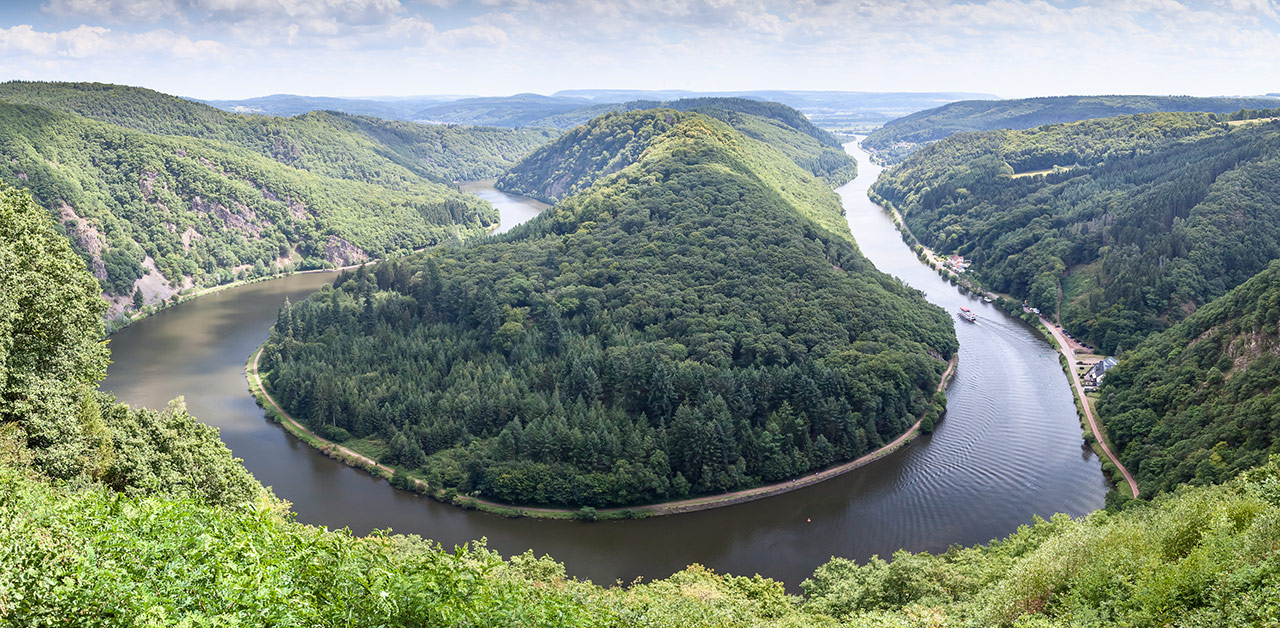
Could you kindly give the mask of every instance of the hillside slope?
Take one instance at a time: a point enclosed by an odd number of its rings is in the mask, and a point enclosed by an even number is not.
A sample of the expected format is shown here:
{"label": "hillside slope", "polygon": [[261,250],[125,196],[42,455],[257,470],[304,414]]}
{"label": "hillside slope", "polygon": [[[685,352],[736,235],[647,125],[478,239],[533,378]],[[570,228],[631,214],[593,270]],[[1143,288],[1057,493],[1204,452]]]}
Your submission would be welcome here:
{"label": "hillside slope", "polygon": [[907,226],[921,242],[946,254],[959,254],[974,260],[973,273],[990,288],[1024,299],[1106,353],[1136,346],[1148,333],[1164,329],[1261,270],[1272,259],[1280,258],[1280,188],[1274,175],[1280,164],[1280,123],[1231,126],[1206,113],[1123,116],[1016,131],[993,131],[957,135],[931,145],[881,176],[872,192],[902,211]]}
{"label": "hillside slope", "polygon": [[965,100],[914,113],[891,121],[868,135],[862,145],[876,154],[879,160],[891,164],[899,162],[923,145],[963,132],[1002,129],[1025,129],[1050,124],[1145,113],[1168,112],[1193,112],[1226,113],[1242,109],[1276,107],[1276,99],[1260,98],[1209,98],[1178,96],[1144,96],[1114,95],[1110,96],[1071,96],[1000,100]]}
{"label": "hillside slope", "polygon": [[41,106],[148,133],[194,137],[237,145],[295,168],[337,178],[343,178],[400,189],[416,184],[492,178],[555,135],[549,131],[425,125],[331,112],[315,112],[293,118],[231,114],[197,102],[141,88],[97,83],[0,82],[0,101]]}
{"label": "hillside slope", "polygon": [[119,312],[139,290],[146,304],[165,299],[181,288],[221,283],[246,274],[261,274],[286,266],[311,267],[348,263],[482,233],[497,220],[496,211],[485,202],[448,187],[423,181],[385,186],[298,170],[235,146],[177,136],[152,135],[38,107],[0,103],[0,181],[27,188],[60,222]]}
{"label": "hillside slope", "polygon": [[672,112],[697,113],[721,120],[746,136],[782,152],[793,162],[833,186],[846,182],[856,174],[856,164],[843,150],[833,135],[814,126],[799,112],[780,104],[729,98],[705,98],[660,103],[639,101],[626,104],[595,119],[592,124],[574,128],[556,141],[543,146],[502,176],[498,182],[499,188],[553,203],[587,187],[598,178],[617,171],[634,162],[651,139],[685,117]]}
{"label": "hillside slope", "polygon": [[1133,471],[1145,491],[1169,490],[1185,482],[1201,484],[1224,481],[1280,452],[1280,398],[1273,394],[1280,383],[1280,262],[1273,262],[1264,271],[1202,308],[1171,329],[1154,336],[1126,354],[1120,365],[1107,375],[1098,408],[1125,465]]}
{"label": "hillside slope", "polygon": [[[956,344],[951,319],[912,290],[876,271],[854,246],[835,194],[780,153],[705,115],[656,110],[604,116],[579,131],[587,157],[611,146],[638,157],[495,242],[435,252],[343,279],[284,313],[263,352],[268,385],[286,410],[318,431],[439,486],[508,503],[603,507],[650,503],[774,482],[855,458],[903,432],[923,414],[936,417],[934,390]],[[344,333],[324,333],[335,323]]]}

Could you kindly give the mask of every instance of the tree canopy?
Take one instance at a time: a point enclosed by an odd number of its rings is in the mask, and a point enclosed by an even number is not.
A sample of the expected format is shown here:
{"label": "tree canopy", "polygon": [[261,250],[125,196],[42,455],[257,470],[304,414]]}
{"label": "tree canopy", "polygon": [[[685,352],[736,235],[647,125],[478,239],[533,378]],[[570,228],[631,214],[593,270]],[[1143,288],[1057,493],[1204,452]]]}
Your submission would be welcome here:
{"label": "tree canopy", "polygon": [[1173,328],[1149,338],[1132,351],[1105,377],[1099,407],[1109,434],[1126,466],[1133,472],[1145,492],[1170,490],[1183,483],[1208,484],[1225,480],[1266,461],[1271,454],[1280,453],[1280,399],[1273,393],[1280,384],[1280,262],[1272,262],[1264,271],[1200,309]]}
{"label": "tree canopy", "polygon": [[98,381],[105,375],[108,358],[101,315],[106,305],[99,296],[97,284],[45,212],[25,193],[0,183],[0,451],[49,479],[98,482],[122,492],[192,497],[211,504],[224,505],[261,501],[267,494],[218,438],[217,431],[194,421],[178,400],[163,412],[129,408],[96,391]]}

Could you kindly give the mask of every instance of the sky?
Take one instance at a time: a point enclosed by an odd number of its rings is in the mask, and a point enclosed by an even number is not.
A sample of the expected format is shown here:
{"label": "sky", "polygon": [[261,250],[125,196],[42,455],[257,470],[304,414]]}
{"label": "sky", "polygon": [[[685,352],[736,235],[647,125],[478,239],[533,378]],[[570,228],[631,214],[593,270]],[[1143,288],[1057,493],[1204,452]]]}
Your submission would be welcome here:
{"label": "sky", "polygon": [[241,98],[279,93],[332,96],[491,95],[593,88],[676,89],[711,91],[766,89],[873,91],[962,91],[1014,96],[1137,93],[1205,95],[1255,95],[1280,91],[1280,0],[1107,0],[1095,2],[1043,0],[798,0],[480,0],[4,0],[0,5],[0,79],[96,81],[137,85],[198,99]]}

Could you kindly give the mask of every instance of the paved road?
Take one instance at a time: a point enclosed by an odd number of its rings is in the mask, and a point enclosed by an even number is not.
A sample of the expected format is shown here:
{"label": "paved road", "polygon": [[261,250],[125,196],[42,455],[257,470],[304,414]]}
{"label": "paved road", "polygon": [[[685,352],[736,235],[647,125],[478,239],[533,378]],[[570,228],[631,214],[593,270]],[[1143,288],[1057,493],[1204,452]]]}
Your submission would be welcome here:
{"label": "paved road", "polygon": [[1103,437],[1090,405],[1085,395],[1081,381],[1075,367],[1076,361],[1075,353],[1060,329],[1041,315],[1040,320],[1043,326],[1050,331],[1057,341],[1061,352],[1067,359],[1068,369],[1072,384],[1083,406],[1086,418],[1103,452],[1120,471],[1129,485],[1134,498],[1138,497],[1139,489],[1135,479],[1127,469],[1111,451]]}

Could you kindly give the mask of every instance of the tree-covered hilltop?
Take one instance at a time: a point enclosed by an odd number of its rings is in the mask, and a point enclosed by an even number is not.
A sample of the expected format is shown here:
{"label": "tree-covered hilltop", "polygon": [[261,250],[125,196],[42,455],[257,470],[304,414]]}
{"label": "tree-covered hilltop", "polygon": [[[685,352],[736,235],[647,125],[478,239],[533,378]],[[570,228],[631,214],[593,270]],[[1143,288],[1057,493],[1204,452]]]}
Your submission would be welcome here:
{"label": "tree-covered hilltop", "polygon": [[1201,308],[1173,328],[1151,337],[1125,356],[1120,365],[1107,375],[1098,408],[1121,458],[1147,492],[1168,490],[1184,482],[1203,484],[1222,481],[1266,461],[1269,455],[1280,452],[1280,400],[1273,394],[1280,380],[1280,262],[1273,262],[1261,273]]}
{"label": "tree-covered hilltop", "polygon": [[999,100],[965,100],[914,113],[887,123],[867,136],[863,145],[877,155],[878,160],[891,164],[899,162],[924,145],[963,132],[1002,129],[1026,129],[1044,125],[1143,113],[1182,112],[1227,113],[1242,109],[1275,107],[1275,98],[1244,98],[1168,96],[1110,95],[1106,96],[1070,96]]}
{"label": "tree-covered hilltop", "polygon": [[1180,113],[1127,116],[1048,126],[1026,131],[994,131],[957,135],[925,148],[881,177],[872,192],[902,211],[906,225],[921,242],[944,253],[957,253],[973,260],[973,272],[989,287],[1024,299],[1106,353],[1130,349],[1149,333],[1166,328],[1248,278],[1280,256],[1280,188],[1274,175],[1280,165],[1280,124],[1266,123],[1232,126],[1209,114]]}
{"label": "tree-covered hilltop", "polygon": [[[950,318],[915,292],[875,270],[853,245],[835,193],[778,152],[705,115],[660,111],[602,117],[581,132],[592,147],[629,145],[600,134],[633,135],[619,120],[644,121],[639,158],[495,242],[438,251],[360,271],[283,312],[263,353],[268,386],[286,410],[320,433],[445,487],[510,503],[591,506],[631,505],[729,491],[799,475],[868,453],[907,429],[923,414],[935,419],[935,388],[956,343]],[[843,225],[840,235],[822,227]]]}
{"label": "tree-covered hilltop", "polygon": [[23,82],[0,83],[0,101],[41,106],[153,134],[178,135],[231,143],[288,165],[330,177],[350,179],[403,190],[416,184],[493,178],[555,135],[552,131],[419,124],[323,111],[287,118],[233,114],[198,102],[142,88],[99,83]]}
{"label": "tree-covered hilltop", "polygon": [[[697,113],[719,119],[750,138],[769,145],[813,175],[833,185],[845,183],[856,174],[856,163],[842,150],[839,142],[829,133],[813,126],[802,114],[784,105],[732,98],[701,98],[662,103],[628,103],[568,132],[555,141],[536,150],[500,178],[497,185],[501,189],[552,203],[586,189],[598,178],[618,171],[638,160],[650,141],[693,113]],[[833,231],[842,232],[848,229],[829,225]]]}
{"label": "tree-covered hilltop", "polygon": [[215,433],[176,408],[164,413],[123,408],[91,392],[106,363],[95,283],[42,210],[22,193],[0,185],[0,574],[0,624],[10,626],[90,625],[107,627],[149,625],[539,627],[881,627],[1262,626],[1280,624],[1280,527],[1280,468],[1274,461],[1220,486],[1181,489],[1117,512],[1033,522],[1003,540],[935,555],[895,552],[892,562],[834,559],[802,584],[806,596],[788,596],[781,583],[764,578],[720,575],[695,565],[664,579],[606,588],[568,578],[563,566],[531,552],[505,559],[479,545],[451,550],[418,538],[375,533],[363,538],[296,523],[230,455]]}
{"label": "tree-covered hilltop", "polygon": [[446,186],[427,182],[407,184],[399,189],[298,170],[231,145],[176,136],[152,135],[34,106],[0,103],[0,181],[29,189],[38,201],[60,220],[67,235],[119,307],[140,290],[147,304],[165,298],[184,286],[218,284],[239,276],[264,274],[286,266],[311,267],[346,263],[480,234],[497,221],[497,212],[484,201]]}

